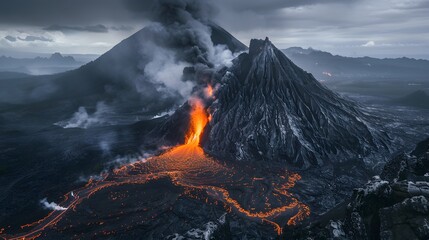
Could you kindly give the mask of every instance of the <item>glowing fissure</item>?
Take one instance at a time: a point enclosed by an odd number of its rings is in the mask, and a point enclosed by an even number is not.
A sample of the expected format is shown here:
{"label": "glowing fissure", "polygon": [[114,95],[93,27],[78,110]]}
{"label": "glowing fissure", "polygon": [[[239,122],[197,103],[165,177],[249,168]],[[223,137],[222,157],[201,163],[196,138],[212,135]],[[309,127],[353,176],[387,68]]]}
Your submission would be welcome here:
{"label": "glowing fissure", "polygon": [[[202,99],[195,98],[190,100],[191,108],[189,130],[186,136],[185,144],[177,146],[159,156],[153,157],[144,162],[138,162],[125,165],[109,174],[104,174],[102,180],[96,181],[91,179],[83,188],[75,190],[65,195],[61,206],[68,209],[63,211],[54,211],[42,219],[34,223],[23,225],[23,229],[31,228],[27,233],[4,237],[6,239],[34,239],[40,237],[45,229],[57,224],[67,212],[71,210],[76,211],[76,206],[97,192],[105,188],[127,184],[144,184],[158,179],[167,177],[171,179],[174,184],[185,188],[184,194],[190,197],[199,198],[199,196],[194,196],[188,189],[203,190],[216,201],[222,201],[227,211],[273,225],[277,234],[282,234],[282,224],[294,225],[310,215],[310,208],[297,200],[287,191],[295,185],[296,181],[300,180],[301,176],[295,173],[286,172],[288,176],[278,175],[276,182],[272,182],[273,190],[270,195],[265,196],[266,201],[264,209],[259,211],[250,206],[246,208],[233,198],[225,186],[230,184],[232,188],[238,184],[248,187],[259,181],[263,182],[264,178],[257,178],[244,172],[236,173],[233,168],[229,168],[210,157],[206,156],[203,150],[199,145],[201,135],[210,118]],[[277,217],[289,216],[287,222],[276,222]],[[209,86],[205,91],[210,98],[214,90]],[[271,207],[272,203],[281,203],[280,207]],[[284,203],[287,198],[289,203]],[[201,199],[207,202],[209,199]],[[258,194],[255,198],[260,199]]]}

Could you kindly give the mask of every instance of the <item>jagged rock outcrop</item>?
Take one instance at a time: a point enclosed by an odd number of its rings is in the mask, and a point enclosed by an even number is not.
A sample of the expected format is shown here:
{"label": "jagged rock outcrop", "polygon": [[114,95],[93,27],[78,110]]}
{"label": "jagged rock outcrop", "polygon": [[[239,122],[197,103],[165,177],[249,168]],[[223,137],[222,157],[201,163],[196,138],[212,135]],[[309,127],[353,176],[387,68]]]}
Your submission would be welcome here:
{"label": "jagged rock outcrop", "polygon": [[[343,99],[323,86],[310,74],[302,70],[292,62],[267,39],[265,40],[252,40],[250,44],[249,53],[243,53],[233,61],[233,65],[224,76],[217,94],[217,99],[211,107],[212,119],[205,132],[203,144],[205,150],[218,158],[245,161],[260,160],[286,163],[290,165],[302,168],[318,165],[323,165],[328,162],[344,162],[360,158],[364,159],[368,167],[376,164],[370,156],[376,153],[384,153],[388,148],[386,143],[387,136],[369,125],[370,118],[366,115],[353,103]],[[376,161],[383,161],[379,156]]]}
{"label": "jagged rock outcrop", "polygon": [[[303,225],[295,229],[291,229],[285,236],[289,239],[317,239],[317,237],[324,236],[328,239],[354,239],[358,240],[373,239],[393,240],[400,239],[429,239],[429,139],[417,145],[414,151],[409,154],[402,154],[388,162],[380,176],[373,177],[364,187],[355,189],[349,203],[345,209],[332,210],[337,214],[321,216],[319,221],[307,226]],[[338,226],[333,230],[332,225]]]}

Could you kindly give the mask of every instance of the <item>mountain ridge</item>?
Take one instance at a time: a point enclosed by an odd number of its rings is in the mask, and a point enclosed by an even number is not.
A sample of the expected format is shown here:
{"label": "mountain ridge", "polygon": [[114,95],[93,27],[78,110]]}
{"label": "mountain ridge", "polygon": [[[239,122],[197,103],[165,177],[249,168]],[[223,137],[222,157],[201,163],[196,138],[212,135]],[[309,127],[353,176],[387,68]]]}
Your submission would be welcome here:
{"label": "mountain ridge", "polygon": [[[234,60],[233,65],[227,72],[222,80],[217,99],[210,108],[212,119],[205,134],[203,144],[205,150],[210,153],[221,158],[241,160],[260,159],[267,161],[282,161],[301,168],[308,168],[312,166],[323,165],[327,160],[332,162],[343,161],[360,155],[363,157],[375,150],[387,150],[387,136],[383,133],[377,131],[366,122],[372,121],[356,105],[343,99],[323,86],[310,74],[299,68],[274,46],[268,39],[262,40],[252,40],[249,49],[249,53],[244,53]],[[364,161],[370,166],[378,165],[370,160]]]}

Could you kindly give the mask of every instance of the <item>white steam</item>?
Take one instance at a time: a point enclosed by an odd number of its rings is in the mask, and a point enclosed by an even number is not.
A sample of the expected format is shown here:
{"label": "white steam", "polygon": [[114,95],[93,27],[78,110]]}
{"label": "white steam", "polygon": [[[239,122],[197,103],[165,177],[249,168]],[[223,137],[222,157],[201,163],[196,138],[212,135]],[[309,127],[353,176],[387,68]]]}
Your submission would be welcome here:
{"label": "white steam", "polygon": [[234,54],[224,45],[214,45],[211,38],[211,28],[199,21],[194,19],[188,21],[189,27],[194,31],[197,39],[203,48],[207,49],[207,54],[208,54],[207,58],[210,63],[214,64],[215,68],[218,68],[224,66],[230,67],[234,58]]}
{"label": "white steam", "polygon": [[[166,91],[177,90],[182,97],[189,96],[193,88],[193,84],[189,82],[181,80],[184,68],[191,66],[191,64],[181,61],[176,60],[175,52],[171,50],[157,46],[157,45],[151,42],[147,42],[142,50],[142,54],[152,56],[151,61],[144,66],[144,77],[157,85],[157,90],[162,92]],[[138,92],[144,92],[146,87],[142,84],[137,84],[136,87]]]}
{"label": "white steam", "polygon": [[241,52],[236,53],[232,53],[225,45],[218,45],[214,46],[214,53],[213,58],[212,60],[216,68],[217,67],[223,67],[221,66],[231,67],[232,65],[232,60],[237,57],[240,53]]}
{"label": "white steam", "polygon": [[40,200],[40,202],[42,205],[44,209],[58,211],[64,211],[68,209],[69,208],[65,208],[60,206],[54,202],[49,202],[48,203],[47,198],[43,198],[45,199]]}
{"label": "white steam", "polygon": [[94,113],[90,114],[85,107],[79,107],[78,111],[73,114],[72,118],[66,121],[62,121],[55,124],[64,128],[84,128],[84,129],[95,126],[99,126],[104,124],[107,122],[106,119],[106,115],[111,112],[110,108],[103,102],[98,102],[96,106],[96,109]]}

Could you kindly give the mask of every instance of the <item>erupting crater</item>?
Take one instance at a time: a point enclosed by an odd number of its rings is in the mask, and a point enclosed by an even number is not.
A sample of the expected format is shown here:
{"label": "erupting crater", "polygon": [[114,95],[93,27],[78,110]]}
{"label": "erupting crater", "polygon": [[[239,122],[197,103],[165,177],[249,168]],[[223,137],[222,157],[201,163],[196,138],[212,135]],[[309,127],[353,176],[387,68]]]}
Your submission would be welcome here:
{"label": "erupting crater", "polygon": [[[76,205],[83,204],[88,199],[99,191],[111,187],[121,187],[128,184],[143,184],[163,178],[170,179],[173,184],[181,188],[184,196],[207,202],[210,200],[194,193],[196,191],[205,192],[209,199],[225,207],[226,211],[236,217],[250,219],[261,224],[272,224],[277,234],[281,234],[283,225],[294,225],[310,215],[310,209],[291,194],[288,190],[294,187],[296,182],[301,179],[300,175],[290,172],[285,169],[273,171],[262,177],[256,167],[252,167],[248,162],[245,166],[240,166],[235,163],[224,163],[206,155],[200,145],[200,137],[210,117],[203,99],[194,98],[189,101],[191,108],[189,130],[184,144],[172,148],[160,155],[152,157],[146,160],[125,165],[109,174],[104,174],[102,180],[91,180],[82,188],[66,194],[63,201],[59,205],[67,209],[62,211],[54,211],[44,218],[34,223],[21,226],[24,232],[13,235],[3,235],[4,239],[33,239],[45,235],[45,230],[55,225],[62,225],[61,220],[65,218],[70,211],[77,211]],[[214,93],[210,85],[205,91],[210,95]],[[73,223],[62,228],[73,228]],[[107,231],[102,231],[101,235]],[[112,230],[109,234],[116,231]]]}

